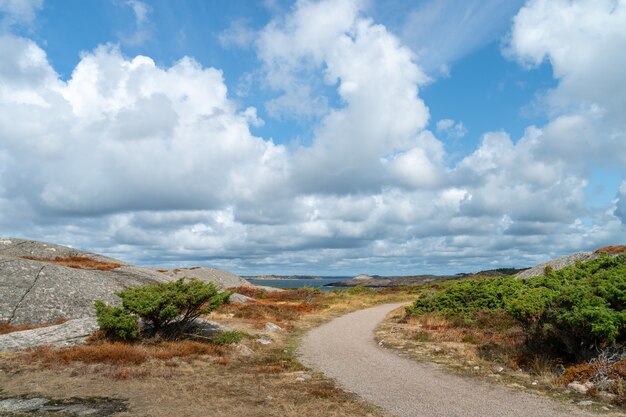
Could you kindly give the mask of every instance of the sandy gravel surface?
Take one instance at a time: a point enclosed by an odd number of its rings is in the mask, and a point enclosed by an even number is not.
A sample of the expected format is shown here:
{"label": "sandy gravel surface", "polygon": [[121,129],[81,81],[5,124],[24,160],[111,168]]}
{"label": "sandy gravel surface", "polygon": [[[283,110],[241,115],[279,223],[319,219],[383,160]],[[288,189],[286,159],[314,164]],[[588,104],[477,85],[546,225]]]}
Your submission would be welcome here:
{"label": "sandy gravel surface", "polygon": [[378,346],[374,341],[374,329],[386,314],[402,304],[388,304],[351,313],[336,319],[309,332],[304,338],[298,353],[303,364],[318,371],[335,380],[342,388],[359,395],[370,403],[380,406],[387,412],[395,416],[470,417],[507,417],[511,416],[528,417],[548,417],[595,416],[599,415],[572,405],[566,405],[545,398],[500,386],[445,373],[437,365],[417,362],[399,356]]}

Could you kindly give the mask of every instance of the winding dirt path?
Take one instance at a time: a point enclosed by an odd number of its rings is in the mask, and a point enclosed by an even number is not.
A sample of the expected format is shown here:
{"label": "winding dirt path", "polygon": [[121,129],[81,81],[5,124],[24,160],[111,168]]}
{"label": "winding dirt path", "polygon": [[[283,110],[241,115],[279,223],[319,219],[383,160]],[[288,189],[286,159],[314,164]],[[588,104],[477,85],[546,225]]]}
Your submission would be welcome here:
{"label": "winding dirt path", "polygon": [[344,315],[309,332],[304,338],[298,352],[301,362],[306,366],[322,372],[334,380],[344,389],[357,394],[369,402],[379,406],[392,415],[404,417],[489,417],[507,417],[511,416],[528,417],[569,417],[598,415],[574,406],[562,404],[545,398],[500,386],[445,373],[437,365],[417,362],[399,356],[378,346],[374,341],[374,329],[384,318],[386,314],[403,304],[387,304]]}

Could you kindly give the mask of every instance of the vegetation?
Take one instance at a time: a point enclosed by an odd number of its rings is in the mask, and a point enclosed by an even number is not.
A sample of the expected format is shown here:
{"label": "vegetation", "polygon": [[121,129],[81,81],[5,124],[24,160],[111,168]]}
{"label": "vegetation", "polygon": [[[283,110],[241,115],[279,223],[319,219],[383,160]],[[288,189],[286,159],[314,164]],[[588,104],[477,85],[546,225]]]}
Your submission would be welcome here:
{"label": "vegetation", "polygon": [[242,332],[236,331],[220,331],[215,333],[211,339],[212,342],[219,345],[226,345],[239,343],[241,341],[245,338],[250,336]]}
{"label": "vegetation", "polygon": [[446,283],[443,287],[426,292],[406,310],[416,316],[432,311],[450,317],[461,318],[470,324],[478,312],[505,313],[519,322],[524,329],[526,345],[530,350],[540,350],[567,361],[589,359],[600,349],[615,343],[622,343],[626,341],[626,258],[626,254],[615,257],[606,255],[595,260],[584,262],[555,271],[547,268],[543,276],[525,280],[517,280],[510,277],[506,278],[472,279]]}
{"label": "vegetation", "polygon": [[92,270],[109,271],[122,266],[120,263],[96,260],[83,256],[73,256],[49,258],[40,258],[29,256],[24,256],[21,258],[25,259],[54,264],[76,269]]}
{"label": "vegetation", "polygon": [[212,283],[207,283],[197,280],[186,281],[182,279],[172,282],[154,284],[126,289],[115,294],[122,299],[122,307],[110,307],[99,301],[95,302],[98,324],[108,335],[118,339],[129,340],[136,338],[139,333],[137,323],[139,317],[146,324],[152,335],[160,334],[169,338],[180,336],[196,318],[203,314],[207,314],[228,301],[230,293],[226,291],[220,293],[218,288]]}

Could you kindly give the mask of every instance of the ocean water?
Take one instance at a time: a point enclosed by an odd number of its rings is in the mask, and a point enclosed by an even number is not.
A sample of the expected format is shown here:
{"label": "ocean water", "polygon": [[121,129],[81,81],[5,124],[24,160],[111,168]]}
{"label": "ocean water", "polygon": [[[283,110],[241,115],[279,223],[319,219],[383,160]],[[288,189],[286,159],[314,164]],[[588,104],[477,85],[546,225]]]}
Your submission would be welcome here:
{"label": "ocean water", "polygon": [[287,279],[265,280],[259,280],[249,279],[248,281],[253,284],[283,288],[297,288],[308,287],[319,288],[324,291],[328,291],[343,288],[341,287],[324,287],[324,285],[334,282],[353,278],[351,277],[340,276],[338,277],[323,277],[319,279]]}

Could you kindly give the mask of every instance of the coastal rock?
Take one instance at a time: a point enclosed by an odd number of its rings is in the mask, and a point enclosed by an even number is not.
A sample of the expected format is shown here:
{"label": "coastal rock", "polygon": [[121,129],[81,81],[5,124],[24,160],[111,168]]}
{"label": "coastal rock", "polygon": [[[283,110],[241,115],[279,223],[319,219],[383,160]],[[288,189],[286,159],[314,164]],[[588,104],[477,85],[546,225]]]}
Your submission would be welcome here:
{"label": "coastal rock", "polygon": [[195,267],[191,268],[179,268],[171,270],[156,270],[174,279],[187,278],[193,278],[201,280],[205,282],[212,282],[222,288],[230,288],[249,285],[249,282],[237,275],[220,269],[205,267]]}
{"label": "coastal rock", "polygon": [[237,293],[232,293],[229,298],[229,302],[235,304],[245,304],[249,302],[254,301],[254,299],[245,295]]}
{"label": "coastal rock", "polygon": [[118,304],[119,300],[115,293],[130,287],[167,282],[183,277],[195,277],[201,280],[213,282],[223,288],[249,284],[244,280],[232,273],[212,268],[192,268],[184,270],[172,270],[167,274],[157,270],[133,266],[119,260],[63,246],[29,240],[9,238],[0,238],[0,315],[0,319],[13,325],[28,324],[47,324],[63,319],[75,319],[96,316],[93,305],[95,300],[102,300],[111,304]]}
{"label": "coastal rock", "polygon": [[7,350],[16,350],[45,345],[49,346],[62,347],[85,343],[86,338],[94,332],[98,327],[95,318],[87,318],[70,320],[62,324],[34,329],[21,331],[0,335],[0,351]]}
{"label": "coastal rock", "polygon": [[577,262],[589,261],[600,257],[600,254],[595,252],[582,252],[551,260],[538,265],[529,269],[523,271],[514,276],[517,279],[525,279],[534,277],[544,275],[546,267],[550,267],[554,270],[558,270],[568,266],[573,265]]}

